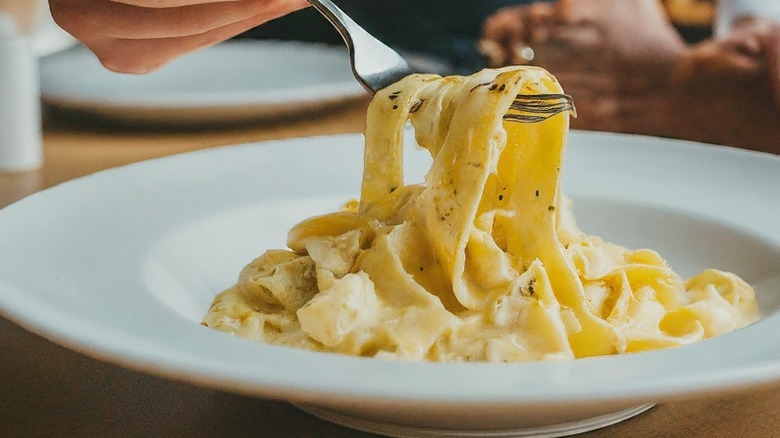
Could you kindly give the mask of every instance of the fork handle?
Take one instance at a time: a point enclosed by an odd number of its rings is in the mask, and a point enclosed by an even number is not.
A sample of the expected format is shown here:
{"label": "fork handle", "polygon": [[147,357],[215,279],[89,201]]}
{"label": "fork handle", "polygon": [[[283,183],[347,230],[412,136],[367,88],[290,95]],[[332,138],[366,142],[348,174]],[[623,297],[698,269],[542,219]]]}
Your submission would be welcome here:
{"label": "fork handle", "polygon": [[[357,80],[368,90],[372,92],[377,92],[377,84],[388,84],[400,79],[412,71],[405,60],[393,50],[379,41],[359,25],[330,0],[306,0],[317,10],[335,27],[347,45],[352,71]],[[387,62],[378,65],[375,61],[377,53],[381,53],[386,57],[392,57],[395,65],[404,66],[403,70],[396,69],[395,77],[387,77]],[[356,53],[359,49],[360,53]]]}
{"label": "fork handle", "polygon": [[354,44],[351,34],[366,33],[366,31],[356,23],[337,6],[333,3],[327,0],[307,0],[310,4],[322,14],[336,29],[344,40],[351,53],[354,49]]}

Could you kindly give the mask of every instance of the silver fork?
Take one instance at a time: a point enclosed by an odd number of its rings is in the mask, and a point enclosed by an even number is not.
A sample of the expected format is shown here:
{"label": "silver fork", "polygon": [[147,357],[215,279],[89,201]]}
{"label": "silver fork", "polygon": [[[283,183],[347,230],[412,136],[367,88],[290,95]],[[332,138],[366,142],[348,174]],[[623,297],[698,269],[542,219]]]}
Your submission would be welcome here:
{"label": "silver fork", "polygon": [[379,90],[414,72],[407,61],[395,51],[377,39],[356,23],[338,7],[329,0],[308,0],[311,5],[330,21],[340,34],[346,43],[350,57],[351,66],[354,76],[368,91],[375,93]]}
{"label": "silver fork", "polygon": [[[369,91],[373,93],[392,84],[414,72],[407,61],[395,51],[367,32],[330,0],[306,0],[315,8],[336,28],[346,43],[350,57],[351,68],[356,79]],[[565,111],[575,112],[572,98],[564,94],[526,95],[519,94],[513,103],[509,113],[504,116],[505,120],[523,123],[537,123]]]}

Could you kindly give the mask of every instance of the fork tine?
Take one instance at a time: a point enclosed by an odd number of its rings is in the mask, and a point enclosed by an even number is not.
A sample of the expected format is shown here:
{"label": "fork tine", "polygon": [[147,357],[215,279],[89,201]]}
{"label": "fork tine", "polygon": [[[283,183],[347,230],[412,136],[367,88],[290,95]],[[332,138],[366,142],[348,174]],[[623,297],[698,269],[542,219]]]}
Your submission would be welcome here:
{"label": "fork tine", "polygon": [[543,121],[562,112],[571,111],[576,117],[576,109],[571,96],[564,94],[548,94],[528,95],[518,94],[513,102],[510,106],[509,112],[502,117],[508,121],[524,123],[535,123]]}

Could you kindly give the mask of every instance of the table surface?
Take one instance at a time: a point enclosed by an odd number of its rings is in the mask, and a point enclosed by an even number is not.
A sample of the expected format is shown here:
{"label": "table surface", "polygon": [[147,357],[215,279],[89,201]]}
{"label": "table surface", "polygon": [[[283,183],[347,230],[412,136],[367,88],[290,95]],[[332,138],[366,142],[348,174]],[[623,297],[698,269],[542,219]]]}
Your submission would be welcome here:
{"label": "table surface", "polygon": [[[163,379],[96,360],[58,346],[0,317],[0,437],[62,436],[73,437],[175,436],[198,437],[224,436],[291,437],[366,437],[372,435],[343,428],[315,418],[284,402],[247,397]],[[46,112],[44,127],[44,165],[37,171],[14,174],[0,174],[0,207],[56,184],[104,169],[161,156],[217,146],[300,136],[360,132],[363,128],[366,102],[358,101],[323,113],[285,121],[257,123],[250,126],[203,129],[157,129],[119,126],[71,114]],[[634,418],[610,427],[580,435],[584,437],[773,437],[780,436],[780,386],[762,388],[661,404]]]}

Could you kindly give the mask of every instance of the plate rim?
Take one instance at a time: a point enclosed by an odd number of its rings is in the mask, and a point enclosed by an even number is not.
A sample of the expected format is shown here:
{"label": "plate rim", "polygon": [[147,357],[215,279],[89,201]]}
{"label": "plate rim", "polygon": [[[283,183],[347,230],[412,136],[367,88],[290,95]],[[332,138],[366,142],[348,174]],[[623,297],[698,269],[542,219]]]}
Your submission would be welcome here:
{"label": "plate rim", "polygon": [[[477,405],[506,404],[520,405],[529,404],[591,403],[595,401],[658,401],[717,392],[745,389],[761,385],[780,384],[780,359],[716,373],[684,381],[669,379],[664,387],[636,384],[606,392],[587,386],[578,388],[579,392],[554,391],[546,395],[540,393],[518,394],[509,392],[491,393],[461,393],[445,388],[414,393],[405,392],[406,387],[394,389],[385,385],[370,388],[340,387],[332,382],[301,382],[276,380],[277,376],[261,376],[221,364],[219,360],[213,362],[194,364],[187,351],[171,351],[159,346],[138,348],[137,340],[125,333],[111,333],[118,339],[128,338],[130,342],[109,348],[104,341],[104,334],[100,336],[57,332],[55,325],[61,322],[74,323],[67,315],[58,315],[63,321],[55,323],[41,321],[29,313],[38,303],[28,301],[27,308],[14,307],[9,301],[11,297],[25,291],[15,290],[0,277],[0,313],[30,331],[86,355],[141,371],[201,385],[259,396],[277,397],[304,402],[327,397],[333,400],[372,400],[385,402],[430,404],[469,403]],[[0,210],[0,224],[11,214],[46,197],[55,196],[63,189],[129,172],[155,164],[163,166],[178,162],[184,156],[194,159],[214,154],[237,153],[271,147],[288,147],[293,143],[308,144],[326,141],[363,141],[359,134],[341,134],[226,146],[168,156],[105,170],[57,185],[23,199]],[[404,363],[405,369],[424,375],[446,369],[448,375],[467,376],[474,370],[500,370],[538,371],[542,368],[548,368],[567,376],[581,368],[577,364],[611,361],[622,366],[631,366],[642,355],[652,354],[658,360],[693,354],[695,350],[705,350],[720,338],[682,348],[630,355],[601,357],[563,363],[482,364],[450,364]],[[699,143],[640,136],[573,131],[571,138],[596,140],[610,138],[614,141],[663,143],[670,145],[772,160],[780,167],[780,156],[726,147],[715,147]],[[353,366],[372,369],[391,370],[399,363],[318,353],[281,347],[264,345],[259,349],[278,353],[300,360],[320,359],[330,367]],[[248,339],[222,339],[231,351],[247,346]],[[769,320],[777,327],[780,322],[780,312],[776,312],[759,323]],[[724,336],[752,333],[757,325]],[[711,386],[714,378],[725,380],[715,387]],[[207,337],[225,335],[209,331]]]}
{"label": "plate rim", "polygon": [[[296,107],[300,113],[310,106],[317,107],[368,97],[366,90],[350,74],[341,80],[288,88],[276,92],[267,89],[237,90],[212,93],[200,93],[193,90],[154,95],[146,94],[103,94],[84,93],[48,84],[48,72],[65,60],[84,62],[96,62],[93,54],[81,44],[42,58],[40,67],[41,83],[41,98],[44,103],[60,108],[92,112],[118,119],[150,119],[136,112],[140,110],[155,111],[154,117],[166,117],[166,112],[216,112],[208,117],[219,118],[219,112],[239,113],[264,109],[268,112],[284,110],[289,112]],[[343,58],[347,72],[348,62],[346,48],[322,43],[310,43],[301,41],[233,39],[202,49],[172,63],[191,62],[195,59],[203,59],[214,53],[234,51],[256,51],[258,57],[263,55],[262,51],[274,53],[285,51],[304,50],[317,53],[330,58]]]}

